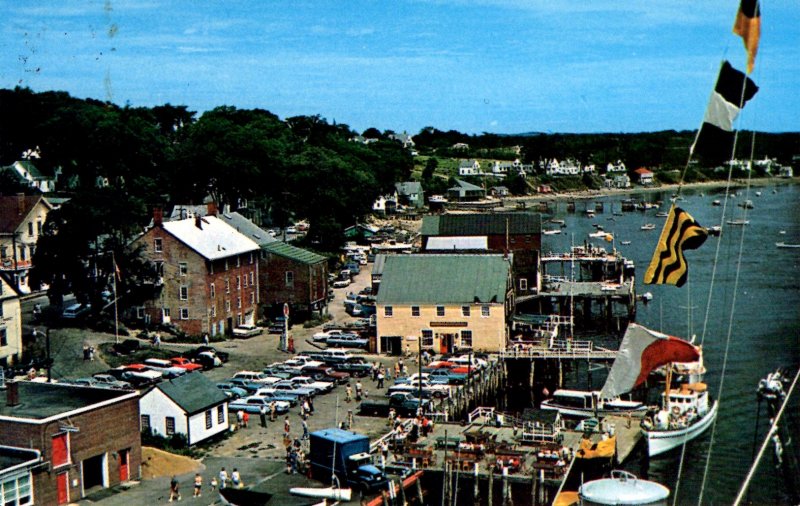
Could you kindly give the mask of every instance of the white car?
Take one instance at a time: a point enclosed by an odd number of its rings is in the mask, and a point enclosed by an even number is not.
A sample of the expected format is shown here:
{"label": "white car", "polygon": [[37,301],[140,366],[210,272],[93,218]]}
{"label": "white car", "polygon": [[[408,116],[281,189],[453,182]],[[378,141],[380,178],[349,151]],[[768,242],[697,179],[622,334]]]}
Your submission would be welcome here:
{"label": "white car", "polygon": [[[471,367],[475,369],[483,369],[488,367],[488,362],[483,359],[475,357],[471,357],[468,355],[463,355],[461,356],[448,358],[447,361],[458,365],[464,367]],[[472,361],[470,362],[470,357]]]}
{"label": "white car", "polygon": [[299,370],[306,366],[315,367],[322,366],[323,362],[312,360],[308,357],[303,356],[299,356],[292,359],[287,360],[282,363],[292,369]]}
{"label": "white car", "polygon": [[340,337],[344,335],[351,335],[355,336],[355,334],[338,329],[334,329],[330,330],[316,333],[311,337],[314,342],[327,342],[328,339],[332,337]]}
{"label": "white car", "polygon": [[232,332],[234,336],[239,337],[251,337],[256,336],[261,334],[263,330],[261,327],[253,325],[243,324],[238,327],[234,328]]}
{"label": "white car", "polygon": [[350,285],[352,280],[348,279],[339,279],[341,280],[334,281],[332,285],[335,288],[344,288]]}
{"label": "white car", "polygon": [[326,393],[332,390],[335,385],[331,382],[317,381],[309,377],[305,376],[298,376],[291,379],[292,383],[296,384],[296,385],[308,388],[313,388],[323,393]]}
{"label": "white car", "polygon": [[[445,384],[437,384],[423,381],[421,385],[422,391],[427,393],[436,398],[445,398],[450,396],[450,387]],[[420,389],[420,383],[418,379],[407,383],[397,384],[394,385],[388,389],[388,394],[390,395],[396,392],[418,392]]]}

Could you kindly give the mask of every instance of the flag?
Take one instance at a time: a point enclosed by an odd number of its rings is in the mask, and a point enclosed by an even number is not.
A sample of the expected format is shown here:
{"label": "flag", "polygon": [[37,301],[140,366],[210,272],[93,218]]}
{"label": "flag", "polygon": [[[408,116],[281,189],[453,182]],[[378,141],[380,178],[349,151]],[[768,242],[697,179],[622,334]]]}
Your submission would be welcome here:
{"label": "flag", "polygon": [[121,272],[118,265],[114,259],[113,264],[114,262],[115,275],[117,279],[117,280],[121,282]]}
{"label": "flag", "polygon": [[600,393],[601,399],[612,399],[630,391],[643,383],[651,371],[659,367],[672,362],[693,362],[699,360],[700,356],[699,349],[687,341],[651,330],[631,322],[626,331],[618,352],[607,379]]}
{"label": "flag", "polygon": [[671,284],[680,287],[685,283],[688,272],[688,267],[683,252],[688,249],[697,249],[704,243],[708,236],[708,230],[698,224],[689,213],[673,205],[667,218],[652,258],[644,277],[644,284]]}
{"label": "flag", "polygon": [[734,23],[733,32],[742,37],[748,58],[747,70],[748,75],[752,72],[759,43],[761,25],[759,0],[741,0],[740,6]]}
{"label": "flag", "polygon": [[729,62],[724,61],[706,111],[703,123],[694,144],[691,148],[691,153],[697,153],[712,161],[726,161],[731,159],[734,139],[733,130],[733,123],[742,108],[758,91],[756,84],[743,73],[733,68]]}

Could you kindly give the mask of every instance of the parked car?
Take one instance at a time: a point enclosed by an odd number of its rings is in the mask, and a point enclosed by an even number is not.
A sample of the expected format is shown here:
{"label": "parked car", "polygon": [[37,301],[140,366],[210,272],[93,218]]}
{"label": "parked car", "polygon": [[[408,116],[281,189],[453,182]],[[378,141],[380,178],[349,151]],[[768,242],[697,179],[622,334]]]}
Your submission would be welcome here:
{"label": "parked car", "polygon": [[297,386],[308,388],[312,388],[316,390],[320,393],[326,393],[332,391],[335,385],[331,382],[317,381],[308,376],[299,376],[291,379],[290,381]]}
{"label": "parked car", "polygon": [[182,357],[175,357],[170,359],[170,361],[174,367],[179,367],[184,369],[189,372],[196,371],[200,371],[204,369],[203,365],[193,362],[186,358]]}
{"label": "parked car", "polygon": [[348,382],[351,377],[349,373],[336,371],[332,368],[328,366],[320,366],[316,367],[304,367],[302,370],[303,373],[310,376],[315,379],[323,381],[327,379],[334,382],[342,384]]}
{"label": "parked car", "polygon": [[243,324],[233,329],[232,333],[236,337],[245,338],[259,335],[264,331],[261,327],[253,325],[249,325]]}
{"label": "parked car", "polygon": [[98,373],[92,376],[98,386],[102,386],[107,388],[126,389],[131,389],[132,385],[126,381],[121,381],[117,379],[113,376],[109,374]]}
{"label": "parked car", "polygon": [[415,380],[407,383],[393,385],[387,390],[390,395],[396,392],[406,392],[415,393],[421,390],[429,393],[436,398],[445,398],[450,396],[450,386],[443,384],[439,384],[423,381],[420,386],[420,380]]}
{"label": "parked car", "polygon": [[265,373],[261,372],[253,371],[240,371],[234,374],[233,379],[242,379],[252,383],[267,383],[272,382],[269,375]]}
{"label": "parked car", "polygon": [[82,377],[84,378],[79,378],[63,380],[60,382],[78,386],[93,387],[98,387],[97,383],[94,378],[86,377]]}
{"label": "parked car", "polygon": [[341,279],[333,282],[332,286],[335,288],[344,288],[350,285],[351,281],[348,279]]}
{"label": "parked car", "polygon": [[243,378],[229,378],[227,382],[237,387],[241,388],[245,390],[251,394],[256,392],[260,388],[264,387],[264,383],[256,383]]}
{"label": "parked car", "polygon": [[271,390],[267,387],[262,387],[252,395],[265,398],[270,401],[276,401],[285,402],[289,404],[290,406],[294,406],[298,404],[298,397],[294,395],[290,395],[276,392],[273,390]]}
{"label": "parked car", "polygon": [[228,362],[229,358],[229,353],[222,351],[210,346],[200,346],[184,354],[188,358],[193,359],[197,357],[201,354],[207,354],[209,353],[216,357],[223,363]]}
{"label": "parked car", "polygon": [[358,275],[360,272],[360,266],[358,262],[350,261],[352,262],[349,262],[345,263],[344,268],[345,269],[349,270],[352,276]]}
{"label": "parked car", "polygon": [[128,382],[135,387],[143,387],[160,381],[164,378],[162,373],[142,364],[131,364],[108,370],[109,374],[120,380]]}
{"label": "parked car", "polygon": [[353,335],[339,335],[341,336],[329,337],[326,344],[330,347],[362,348],[366,348],[369,344],[369,339]]}
{"label": "parked car", "polygon": [[317,342],[327,342],[328,339],[332,337],[350,336],[354,337],[358,337],[357,334],[349,332],[339,329],[333,329],[331,330],[323,331],[315,333],[312,337],[312,341]]}
{"label": "parked car", "polygon": [[67,319],[78,319],[83,317],[87,315],[91,310],[91,304],[74,303],[66,307],[62,312],[62,318]]}
{"label": "parked car", "polygon": [[[229,412],[244,411],[253,414],[258,414],[263,406],[269,414],[271,401],[263,397],[253,396],[239,399],[230,402],[228,406]],[[288,412],[290,407],[288,403],[281,401],[276,401],[276,411],[282,414]]]}
{"label": "parked car", "polygon": [[171,379],[186,374],[188,371],[184,368],[173,365],[171,361],[163,359],[147,358],[143,363],[154,370],[160,371],[165,379]]}
{"label": "parked car", "polygon": [[245,389],[237,386],[232,383],[221,382],[216,384],[216,387],[222,391],[231,399],[236,399],[248,396],[249,392]]}
{"label": "parked car", "polygon": [[319,392],[317,389],[313,388],[296,385],[292,380],[282,380],[280,381],[268,386],[268,388],[272,388],[277,393],[283,392],[285,393],[296,394],[299,396],[316,396]]}

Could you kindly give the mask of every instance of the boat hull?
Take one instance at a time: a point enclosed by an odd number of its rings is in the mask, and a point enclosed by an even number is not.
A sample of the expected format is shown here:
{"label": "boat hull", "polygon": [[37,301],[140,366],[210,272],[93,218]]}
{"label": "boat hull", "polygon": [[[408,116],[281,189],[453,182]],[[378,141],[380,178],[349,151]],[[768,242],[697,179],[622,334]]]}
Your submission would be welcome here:
{"label": "boat hull", "polygon": [[351,501],[352,490],[348,488],[343,489],[333,488],[322,488],[300,487],[290,488],[290,494],[306,497],[331,499],[341,501]]}
{"label": "boat hull", "polygon": [[718,404],[716,400],[703,419],[689,427],[673,430],[643,430],[648,446],[648,455],[651,457],[665,453],[681,445],[686,442],[693,440],[707,430],[713,423],[717,415]]}

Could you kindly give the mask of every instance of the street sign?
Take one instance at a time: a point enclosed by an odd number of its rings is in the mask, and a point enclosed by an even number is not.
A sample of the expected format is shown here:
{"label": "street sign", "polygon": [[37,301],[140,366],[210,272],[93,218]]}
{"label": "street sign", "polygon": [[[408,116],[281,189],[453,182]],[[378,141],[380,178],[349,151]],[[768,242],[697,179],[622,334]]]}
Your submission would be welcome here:
{"label": "street sign", "polygon": [[284,303],[283,308],[283,313],[284,317],[289,317],[289,307],[288,303]]}

